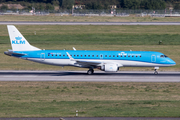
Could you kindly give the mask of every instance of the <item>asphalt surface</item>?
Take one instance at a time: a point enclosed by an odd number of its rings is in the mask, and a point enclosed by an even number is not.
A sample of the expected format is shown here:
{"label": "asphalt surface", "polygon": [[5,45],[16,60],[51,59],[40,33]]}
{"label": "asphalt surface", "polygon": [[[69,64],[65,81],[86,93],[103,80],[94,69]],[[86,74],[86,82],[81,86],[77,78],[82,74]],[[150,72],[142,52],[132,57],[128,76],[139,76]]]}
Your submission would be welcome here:
{"label": "asphalt surface", "polygon": [[135,118],[131,117],[66,117],[62,118],[60,117],[58,118],[0,118],[0,120],[179,120],[180,118],[152,118],[154,117],[150,118],[136,117]]}
{"label": "asphalt surface", "polygon": [[108,73],[101,71],[94,71],[96,72],[92,75],[87,75],[86,71],[0,71],[0,81],[59,81],[78,82],[180,82],[180,72],[159,72],[159,74],[154,76],[153,71],[147,71],[149,72],[143,71],[119,71],[116,73]]}
{"label": "asphalt surface", "polygon": [[0,25],[10,25],[8,24],[15,25],[180,25],[180,22],[34,22],[22,21],[6,22],[0,21]]}

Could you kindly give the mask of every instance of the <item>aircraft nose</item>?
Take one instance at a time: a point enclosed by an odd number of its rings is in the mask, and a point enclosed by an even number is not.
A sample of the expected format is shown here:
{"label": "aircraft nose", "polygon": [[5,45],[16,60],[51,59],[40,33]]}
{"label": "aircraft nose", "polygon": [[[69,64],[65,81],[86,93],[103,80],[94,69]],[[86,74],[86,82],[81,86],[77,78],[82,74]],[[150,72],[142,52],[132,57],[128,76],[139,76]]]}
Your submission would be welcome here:
{"label": "aircraft nose", "polygon": [[176,62],[172,60],[172,64],[176,65]]}
{"label": "aircraft nose", "polygon": [[171,65],[176,65],[176,62],[170,59],[169,62]]}

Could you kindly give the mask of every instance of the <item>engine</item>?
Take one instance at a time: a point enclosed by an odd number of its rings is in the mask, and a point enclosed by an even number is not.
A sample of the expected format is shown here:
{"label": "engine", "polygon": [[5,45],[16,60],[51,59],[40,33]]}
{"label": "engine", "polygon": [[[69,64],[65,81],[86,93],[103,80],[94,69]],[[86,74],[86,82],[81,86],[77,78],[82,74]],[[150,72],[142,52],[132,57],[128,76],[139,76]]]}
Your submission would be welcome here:
{"label": "engine", "polygon": [[117,72],[118,70],[118,66],[115,64],[106,64],[102,66],[101,65],[101,70],[107,72]]}

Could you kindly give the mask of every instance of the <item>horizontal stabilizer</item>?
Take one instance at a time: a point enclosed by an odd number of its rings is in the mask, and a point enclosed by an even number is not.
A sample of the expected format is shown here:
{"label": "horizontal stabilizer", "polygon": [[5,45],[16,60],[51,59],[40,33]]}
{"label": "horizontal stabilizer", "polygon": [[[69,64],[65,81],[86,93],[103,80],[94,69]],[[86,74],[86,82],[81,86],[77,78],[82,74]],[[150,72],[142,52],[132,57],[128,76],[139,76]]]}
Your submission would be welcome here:
{"label": "horizontal stabilizer", "polygon": [[19,56],[23,56],[27,54],[17,53],[16,53],[12,51],[5,51],[4,54],[10,56],[14,55],[17,56],[15,55]]}

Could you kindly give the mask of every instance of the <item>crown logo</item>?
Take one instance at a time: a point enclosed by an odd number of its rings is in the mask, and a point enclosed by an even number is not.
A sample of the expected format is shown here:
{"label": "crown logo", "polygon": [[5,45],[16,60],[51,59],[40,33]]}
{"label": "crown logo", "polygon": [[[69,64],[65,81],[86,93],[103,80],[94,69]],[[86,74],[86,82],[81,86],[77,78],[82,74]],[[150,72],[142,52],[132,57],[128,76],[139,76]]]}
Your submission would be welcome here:
{"label": "crown logo", "polygon": [[18,37],[20,36],[14,38],[17,40],[21,40],[22,38],[23,37]]}

